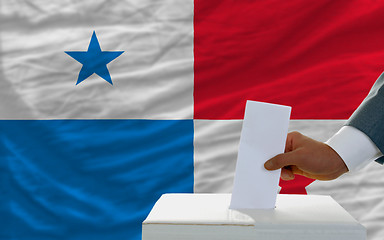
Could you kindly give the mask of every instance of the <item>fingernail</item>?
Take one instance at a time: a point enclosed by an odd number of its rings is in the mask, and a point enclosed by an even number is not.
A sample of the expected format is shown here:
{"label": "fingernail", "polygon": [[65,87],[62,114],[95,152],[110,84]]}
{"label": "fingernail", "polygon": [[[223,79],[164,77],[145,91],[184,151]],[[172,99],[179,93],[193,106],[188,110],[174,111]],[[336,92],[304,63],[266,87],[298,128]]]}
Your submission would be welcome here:
{"label": "fingernail", "polygon": [[273,164],[272,161],[267,161],[264,165],[264,167],[268,170],[272,169],[273,168]]}
{"label": "fingernail", "polygon": [[282,171],[281,174],[281,178],[284,180],[290,180],[295,179],[293,178],[295,177],[290,174],[284,171]]}

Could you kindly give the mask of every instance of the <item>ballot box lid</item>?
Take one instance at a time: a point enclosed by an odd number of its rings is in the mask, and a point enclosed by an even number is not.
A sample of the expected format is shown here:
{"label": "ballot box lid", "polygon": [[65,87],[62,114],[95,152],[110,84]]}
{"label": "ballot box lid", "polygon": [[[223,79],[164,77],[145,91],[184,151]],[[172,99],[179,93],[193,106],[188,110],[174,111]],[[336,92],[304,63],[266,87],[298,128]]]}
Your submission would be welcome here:
{"label": "ballot box lid", "polygon": [[330,196],[318,195],[297,195],[279,194],[276,203],[276,208],[268,210],[256,209],[243,209],[235,210],[229,209],[231,194],[164,194],[157,202],[143,224],[156,223],[203,224],[207,225],[212,224],[246,225],[269,224],[358,224],[358,222]]}
{"label": "ballot box lid", "polygon": [[164,194],[156,203],[152,210],[143,223],[143,240],[174,240],[178,239],[189,240],[233,240],[237,239],[250,240],[256,239],[263,240],[310,240],[366,240],[366,229],[360,224],[330,196],[312,195],[277,195],[276,209],[243,209],[235,210],[229,209],[231,194]]}

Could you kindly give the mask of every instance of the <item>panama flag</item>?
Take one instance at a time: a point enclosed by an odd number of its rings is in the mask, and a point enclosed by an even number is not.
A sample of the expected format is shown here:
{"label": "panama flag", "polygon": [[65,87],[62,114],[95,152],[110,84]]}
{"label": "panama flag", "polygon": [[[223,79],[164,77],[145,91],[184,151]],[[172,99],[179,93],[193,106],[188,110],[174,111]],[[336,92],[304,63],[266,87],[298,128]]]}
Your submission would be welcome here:
{"label": "panama flag", "polygon": [[[310,2],[303,0],[284,1],[178,0],[137,0],[115,1],[100,0],[72,1],[43,1],[1,0],[0,8],[0,239],[141,239],[141,223],[162,193],[208,193],[231,192],[246,99],[293,106],[290,130],[297,130],[324,142],[336,132],[358,106],[384,68],[384,4],[379,1],[341,1],[323,0]],[[369,239],[380,239],[383,235],[384,194],[382,169],[379,164],[373,163],[359,172],[347,174],[339,179],[328,182],[315,181],[298,176],[291,182],[281,182],[281,193],[324,194],[331,195],[368,229]]]}

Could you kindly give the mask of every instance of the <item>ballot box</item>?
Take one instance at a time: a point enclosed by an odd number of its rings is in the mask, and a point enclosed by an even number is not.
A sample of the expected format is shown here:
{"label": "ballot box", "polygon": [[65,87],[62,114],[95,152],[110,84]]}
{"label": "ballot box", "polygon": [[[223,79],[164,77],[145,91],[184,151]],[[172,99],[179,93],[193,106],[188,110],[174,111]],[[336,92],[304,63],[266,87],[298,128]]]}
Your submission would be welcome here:
{"label": "ballot box", "polygon": [[250,209],[233,210],[229,208],[231,194],[163,194],[142,224],[142,240],[252,240],[360,240],[366,239],[366,229],[335,201],[330,196],[310,195],[278,195],[275,208],[266,210]]}

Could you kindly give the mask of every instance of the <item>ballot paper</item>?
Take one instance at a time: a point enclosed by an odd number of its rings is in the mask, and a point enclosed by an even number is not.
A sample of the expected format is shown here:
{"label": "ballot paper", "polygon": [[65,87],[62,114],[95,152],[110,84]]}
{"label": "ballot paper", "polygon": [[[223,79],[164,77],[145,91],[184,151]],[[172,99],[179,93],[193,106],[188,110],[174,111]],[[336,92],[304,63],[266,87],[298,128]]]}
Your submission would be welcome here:
{"label": "ballot paper", "polygon": [[264,167],[264,163],[269,159],[279,154],[284,152],[291,109],[292,107],[253,101],[247,101],[241,134],[232,195],[230,206],[231,209],[271,209],[275,208],[279,179],[281,170],[267,171]]}

